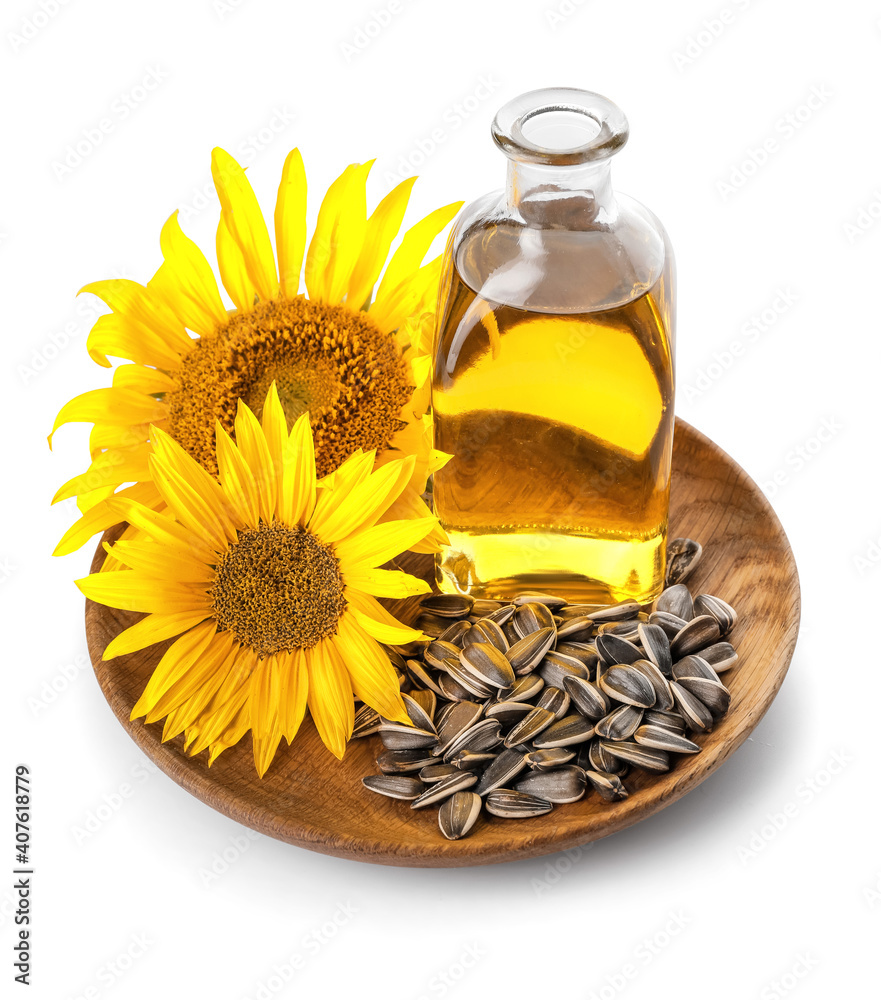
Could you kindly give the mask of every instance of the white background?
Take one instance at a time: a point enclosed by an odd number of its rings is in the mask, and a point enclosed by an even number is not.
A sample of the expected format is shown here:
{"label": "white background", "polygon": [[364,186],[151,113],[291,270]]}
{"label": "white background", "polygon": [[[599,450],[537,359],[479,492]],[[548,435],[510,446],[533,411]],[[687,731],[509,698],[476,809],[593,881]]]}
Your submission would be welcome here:
{"label": "white background", "polygon": [[[284,2],[280,0],[42,0],[6,0],[0,20],[3,157],[0,161],[4,467],[1,605],[4,615],[3,870],[12,870],[12,768],[23,760],[34,780],[34,997],[47,998],[452,997],[511,996],[801,998],[876,997],[881,897],[877,794],[877,653],[869,636],[881,575],[881,517],[878,512],[878,277],[881,201],[878,126],[881,7],[858,0],[815,6],[788,0],[636,0]],[[57,410],[71,396],[110,381],[84,354],[92,304],[74,298],[83,283],[114,275],[146,281],[159,264],[158,230],[173,208],[190,206],[183,227],[212,254],[217,203],[204,197],[211,148],[218,143],[240,157],[268,211],[286,151],[301,146],[313,192],[320,192],[351,161],[379,156],[369,188],[374,200],[418,165],[412,215],[502,186],[505,162],[489,138],[489,122],[500,104],[525,90],[552,85],[582,86],[610,96],[629,116],[632,140],[613,166],[615,184],[653,208],[669,229],[679,264],[678,413],[717,441],[767,490],[791,539],[801,571],[805,624],[788,679],[754,737],[710,780],[658,816],[579,853],[492,867],[451,871],[388,869],[323,857],[253,834],[200,803],[147,764],[105,705],[86,658],[81,599],[71,580],[87,572],[91,551],[54,561],[48,554],[74,514],[70,503],[47,507],[55,488],[85,466],[85,429],[67,428],[50,455],[45,438]],[[3,995],[24,989],[12,982],[12,875],[0,876]],[[97,146],[65,173],[57,164],[104,118],[112,126]],[[108,800],[120,806],[84,837],[85,825]],[[304,962],[287,983],[276,977],[295,954]]]}

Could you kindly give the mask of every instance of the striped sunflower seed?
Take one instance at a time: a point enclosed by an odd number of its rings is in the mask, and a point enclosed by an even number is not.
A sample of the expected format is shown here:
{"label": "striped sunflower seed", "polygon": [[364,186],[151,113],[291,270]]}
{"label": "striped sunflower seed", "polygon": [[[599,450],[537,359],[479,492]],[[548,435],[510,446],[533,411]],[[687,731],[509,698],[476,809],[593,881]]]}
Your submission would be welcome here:
{"label": "striped sunflower seed", "polygon": [[543,771],[552,770],[565,764],[574,759],[576,753],[572,751],[561,747],[557,748],[539,749],[531,751],[525,755],[524,759],[529,769]]}
{"label": "striped sunflower seed", "polygon": [[504,749],[489,766],[480,778],[475,790],[480,796],[485,795],[497,788],[509,783],[515,777],[526,767],[524,754],[514,749]]}
{"label": "striped sunflower seed", "polygon": [[634,734],[634,742],[652,748],[670,752],[690,754],[699,752],[700,748],[697,744],[663,726],[644,724],[639,727]]}
{"label": "striped sunflower seed", "polygon": [[424,790],[425,786],[421,780],[403,775],[388,775],[384,774],[364,777],[362,781],[363,786],[369,790],[387,797],[402,800],[411,801],[417,798]]}
{"label": "striped sunflower seed", "polygon": [[460,661],[465,668],[486,684],[496,688],[507,689],[514,685],[515,679],[513,667],[504,654],[492,644],[478,642],[467,646],[460,652]]}
{"label": "striped sunflower seed", "polygon": [[718,621],[714,617],[707,615],[701,615],[690,621],[676,636],[671,643],[671,655],[675,661],[687,655],[700,652],[702,649],[719,641],[721,634]]}
{"label": "striped sunflower seed", "polygon": [[687,538],[675,538],[667,545],[667,565],[665,582],[669,585],[673,585],[681,583],[692,573],[700,560],[702,553],[702,546],[694,540]]}
{"label": "striped sunflower seed", "polygon": [[537,749],[550,749],[569,746],[585,742],[589,740],[594,736],[595,730],[592,723],[580,714],[571,714],[553,723],[541,733],[533,739],[533,746]]}
{"label": "striped sunflower seed", "polygon": [[431,785],[411,802],[411,809],[418,809],[438,803],[458,791],[463,791],[478,782],[478,775],[471,771],[461,770]]}
{"label": "striped sunflower seed", "polygon": [[643,717],[643,709],[630,705],[622,705],[595,723],[596,734],[605,739],[616,741],[628,739],[640,724]]}
{"label": "striped sunflower seed", "polygon": [[612,773],[590,770],[586,770],[585,775],[591,785],[605,801],[620,801],[627,797],[629,793],[618,776]]}
{"label": "striped sunflower seed", "polygon": [[553,804],[547,800],[524,792],[506,789],[496,789],[488,794],[485,801],[486,810],[493,815],[501,818],[514,819],[527,818],[541,816],[553,810]]}
{"label": "striped sunflower seed", "polygon": [[670,766],[669,754],[663,750],[655,749],[640,744],[634,741],[607,741],[603,743],[603,747],[609,754],[645,770],[661,773],[668,771]]}
{"label": "striped sunflower seed", "polygon": [[510,646],[505,655],[510,663],[515,675],[522,676],[533,670],[539,663],[553,644],[556,634],[553,627],[548,627],[531,633]]}
{"label": "striped sunflower seed", "polygon": [[571,704],[586,718],[594,722],[608,714],[611,708],[611,701],[604,691],[592,683],[580,677],[566,677],[564,681],[564,689],[570,696]]}
{"label": "striped sunflower seed", "polygon": [[610,667],[602,676],[599,683],[600,688],[613,700],[640,708],[649,708],[654,706],[656,702],[656,694],[652,682],[637,668],[631,665],[616,665]]}
{"label": "striped sunflower seed", "polygon": [[438,817],[439,828],[444,837],[449,840],[457,840],[469,834],[478,820],[482,807],[482,799],[472,791],[458,791],[444,801],[439,810]]}
{"label": "striped sunflower seed", "polygon": [[585,775],[581,768],[573,765],[568,765],[551,771],[544,772],[538,771],[532,772],[515,784],[514,790],[538,797],[555,804],[565,804],[577,801],[585,795]]}
{"label": "striped sunflower seed", "polygon": [[441,617],[460,618],[466,617],[471,613],[474,599],[466,595],[450,594],[433,594],[423,598],[421,602],[422,610]]}

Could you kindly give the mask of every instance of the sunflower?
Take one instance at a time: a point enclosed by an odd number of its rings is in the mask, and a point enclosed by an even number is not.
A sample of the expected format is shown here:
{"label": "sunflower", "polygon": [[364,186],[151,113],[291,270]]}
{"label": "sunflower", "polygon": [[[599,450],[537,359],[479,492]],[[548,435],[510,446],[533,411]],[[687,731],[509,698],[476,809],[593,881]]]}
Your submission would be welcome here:
{"label": "sunflower", "polygon": [[150,723],[164,719],[163,741],[185,733],[185,746],[192,755],[209,750],[209,763],[251,730],[256,771],[263,776],[283,736],[290,744],[308,708],[323,742],[340,759],[353,729],[353,695],[387,718],[407,723],[396,673],[380,643],[404,644],[424,636],[396,620],[375,599],[426,593],[429,585],[405,572],[378,568],[427,534],[435,518],[380,521],[411,481],[414,456],[375,467],[375,454],[358,452],[342,462],[331,483],[317,484],[313,435],[307,413],[298,417],[289,433],[282,398],[272,384],[258,418],[244,402],[238,404],[233,437],[217,422],[214,478],[162,429],[151,427],[150,479],[166,506],[161,512],[126,496],[108,500],[118,518],[138,528],[138,538],[104,546],[125,569],[92,574],[76,583],[89,600],[147,615],[113,639],[103,654],[106,660],[173,638],[130,715]]}
{"label": "sunflower", "polygon": [[[53,503],[76,496],[83,515],[64,535],[54,554],[67,554],[119,520],[117,497],[160,510],[164,500],[151,472],[156,428],[166,432],[216,479],[215,425],[232,434],[240,399],[259,415],[269,385],[274,383],[289,427],[306,411],[311,417],[318,477],[330,476],[356,450],[375,451],[377,467],[407,455],[415,456],[411,478],[387,516],[424,518],[429,512],[421,499],[429,475],[443,464],[445,456],[432,449],[428,411],[429,341],[441,258],[421,264],[431,244],[459,209],[461,202],[439,208],[408,229],[385,267],[392,242],[400,229],[415,177],[396,186],[367,218],[366,181],[372,162],[350,165],[326,192],[306,251],[306,178],[299,150],[286,157],[274,215],[275,254],[265,220],[243,168],[219,147],[212,153],[212,175],[222,208],[215,244],[220,276],[234,308],[227,310],[208,260],[182,230],[174,212],[159,235],[163,262],[146,287],[129,279],[98,281],[80,290],[98,295],[112,311],[97,319],[86,344],[91,358],[104,367],[112,367],[109,357],[131,359],[115,368],[111,387],[92,390],[69,401],[59,413],[48,441],[65,422],[92,422],[90,467],[60,488]],[[432,551],[446,538],[437,524],[428,538],[414,543],[417,550]],[[308,297],[299,291],[302,268]]]}

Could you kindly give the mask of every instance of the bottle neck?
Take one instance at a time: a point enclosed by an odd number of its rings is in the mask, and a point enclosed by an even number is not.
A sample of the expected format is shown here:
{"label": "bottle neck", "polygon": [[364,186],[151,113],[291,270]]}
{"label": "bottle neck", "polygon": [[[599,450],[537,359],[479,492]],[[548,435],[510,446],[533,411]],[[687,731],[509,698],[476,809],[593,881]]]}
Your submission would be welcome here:
{"label": "bottle neck", "polygon": [[519,214],[527,224],[539,228],[589,229],[605,225],[613,221],[617,213],[611,182],[611,158],[585,163],[561,165],[548,165],[508,158],[506,194],[509,208]]}

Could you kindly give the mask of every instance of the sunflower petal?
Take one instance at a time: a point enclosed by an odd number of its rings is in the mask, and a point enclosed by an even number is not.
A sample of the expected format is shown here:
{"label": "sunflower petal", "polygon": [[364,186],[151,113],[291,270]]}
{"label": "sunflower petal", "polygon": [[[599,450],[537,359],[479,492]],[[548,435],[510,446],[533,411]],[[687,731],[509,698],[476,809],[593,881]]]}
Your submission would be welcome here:
{"label": "sunflower petal", "polygon": [[129,359],[139,364],[155,365],[164,369],[173,370],[178,369],[183,352],[168,345],[162,338],[146,328],[140,327],[118,314],[111,313],[99,316],[87,337],[86,348],[91,359],[103,367],[113,367],[107,356]]}
{"label": "sunflower petal", "polygon": [[204,587],[200,589],[197,585],[178,584],[144,577],[130,570],[95,573],[74,582],[88,599],[112,607],[128,611],[167,613],[198,611],[210,608]]}
{"label": "sunflower petal", "polygon": [[283,451],[283,464],[278,505],[278,516],[283,523],[293,525],[307,522],[312,515],[316,501],[316,478],[313,437],[308,412],[301,415],[296,421]]}
{"label": "sunflower petal", "polygon": [[[151,449],[147,444],[136,448],[126,450],[116,449],[104,451],[96,457],[87,471],[73,478],[59,488],[52,500],[53,504],[80,494],[89,494],[94,491],[109,487],[111,494],[115,487],[131,482],[138,482],[152,478],[149,465]],[[98,500],[103,500],[106,496],[100,496]],[[89,504],[88,510],[95,504]]]}
{"label": "sunflower petal", "polygon": [[155,368],[134,364],[126,364],[115,367],[113,378],[113,388],[119,388],[130,389],[147,395],[164,393],[176,389],[178,385],[169,375]]}
{"label": "sunflower petal", "polygon": [[170,347],[180,353],[185,353],[192,349],[193,341],[186,332],[184,324],[165,301],[149,288],[129,279],[118,278],[89,283],[81,288],[78,294],[90,293],[99,297],[117,314],[140,333],[147,332],[158,336]]}
{"label": "sunflower petal", "polygon": [[346,297],[347,303],[354,309],[362,308],[373,289],[386,261],[391,244],[399,231],[416,177],[411,177],[398,184],[379,204],[368,220],[360,254],[349,281]]}
{"label": "sunflower petal", "polygon": [[436,518],[432,516],[415,520],[402,520],[386,522],[353,534],[335,545],[335,553],[340,562],[342,572],[344,576],[355,566],[359,569],[377,567],[405,551],[414,543],[421,540],[437,523]]}
{"label": "sunflower petal", "polygon": [[113,546],[104,541],[103,546],[110,557],[118,561],[120,565],[136,571],[141,574],[158,579],[168,578],[183,583],[208,585],[213,582],[216,572],[214,567],[171,550],[167,547],[142,538],[118,540]]}
{"label": "sunflower petal", "polygon": [[217,421],[215,429],[216,453],[220,482],[229,501],[233,504],[242,524],[256,525],[260,517],[260,499],[252,470],[222,426]]}
{"label": "sunflower petal", "polygon": [[226,216],[222,214],[218,224],[216,236],[216,251],[222,282],[237,310],[247,314],[252,310],[257,292],[254,284],[248,274],[241,250],[229,230]]}
{"label": "sunflower petal", "polygon": [[391,598],[401,598],[429,593],[432,589],[426,581],[401,571],[369,568],[360,565],[355,569],[348,569],[345,578],[346,586],[376,597]]}
{"label": "sunflower petal", "polygon": [[369,315],[382,331],[390,333],[395,331],[412,315],[423,312],[426,306],[433,306],[437,298],[438,286],[442,260],[442,256],[438,256],[415,273],[409,281],[402,282],[395,288],[389,290],[388,295],[381,300],[377,298],[370,306]]}
{"label": "sunflower petal", "polygon": [[103,659],[107,660],[149,647],[154,644],[174,637],[203,622],[210,614],[208,610],[195,612],[180,612],[168,614],[150,614],[116,636],[104,650]]}
{"label": "sunflower petal", "polygon": [[227,530],[228,519],[222,522],[216,515],[210,503],[205,500],[189,481],[162,462],[157,454],[150,457],[150,466],[153,482],[176,519],[198,538],[215,551],[220,552],[226,549],[229,542],[236,538],[235,529]]}
{"label": "sunflower petal", "polygon": [[351,612],[360,626],[373,638],[383,643],[394,645],[402,645],[426,638],[421,630],[406,626],[389,613],[375,598],[348,587],[346,591],[346,598]]}
{"label": "sunflower petal", "polygon": [[293,149],[288,154],[285,161],[279,188],[274,218],[281,295],[291,298],[297,295],[307,236],[306,209],[307,183],[302,158],[298,149]]}
{"label": "sunflower petal", "polygon": [[397,676],[389,658],[376,641],[367,634],[352,615],[344,614],[340,620],[337,634],[333,638],[332,642],[346,664],[352,688],[356,696],[384,717],[395,721],[408,722],[408,717],[401,697]]}
{"label": "sunflower petal", "polygon": [[168,733],[169,738],[195,726],[203,715],[208,716],[207,708],[212,705],[220,692],[228,685],[231,676],[237,677],[236,663],[240,648],[230,632],[218,632],[199,659],[199,671],[190,672],[168,690],[157,703],[157,707],[167,707],[174,715],[174,729]]}
{"label": "sunflower petal", "polygon": [[[281,493],[282,486],[279,482],[283,462],[276,467],[267,436],[252,410],[240,399],[238,404],[235,426],[236,444],[241,455],[251,470],[257,487],[261,517],[267,521],[271,520],[277,505],[277,495]],[[268,401],[276,391],[273,385],[267,396]],[[264,417],[266,407],[269,403],[264,405]],[[285,443],[287,437],[285,424]]]}
{"label": "sunflower petal", "polygon": [[116,522],[126,521],[131,525],[145,532],[150,538],[175,550],[207,563],[213,563],[214,551],[203,543],[185,527],[179,524],[166,513],[160,513],[127,497],[118,494],[105,501],[108,507],[119,515]]}
{"label": "sunflower petal", "polygon": [[259,663],[252,677],[249,705],[254,760],[259,777],[263,777],[276,752],[279,743],[282,737],[279,714],[280,698],[280,681],[277,656],[268,656]]}
{"label": "sunflower petal", "polygon": [[71,422],[104,423],[120,425],[132,425],[161,420],[167,416],[167,408],[164,403],[135,390],[116,388],[104,388],[87,391],[66,403],[58,413],[48,440],[51,448],[53,435],[63,425]]}
{"label": "sunflower petal", "polygon": [[198,246],[184,234],[179,224],[177,210],[166,221],[161,231],[159,243],[165,261],[148,285],[164,299],[189,329],[201,335],[211,333],[216,327],[225,323],[228,319],[211,266]]}
{"label": "sunflower petal", "polygon": [[145,715],[151,710],[160,696],[189,670],[209,644],[216,631],[215,624],[212,620],[196,626],[176,640],[162,656],[138,701],[132,709],[130,717],[133,720]]}
{"label": "sunflower petal", "polygon": [[354,712],[351,682],[344,662],[332,641],[324,640],[308,652],[309,685],[307,701],[310,712],[321,739],[334,755],[339,759],[343,758],[347,741],[351,735],[354,724]]}
{"label": "sunflower petal", "polygon": [[211,172],[221,204],[222,213],[230,233],[240,250],[247,273],[260,299],[266,301],[275,297],[278,291],[278,281],[274,256],[266,224],[255,195],[242,167],[225,151],[218,146],[212,152]]}
{"label": "sunflower petal", "polygon": [[119,499],[136,501],[146,508],[153,508],[162,502],[152,483],[137,483],[119,492],[91,509],[67,530],[53,552],[54,556],[63,556],[77,550],[94,535],[124,520],[117,509],[112,508],[110,504]]}
{"label": "sunflower petal", "polygon": [[279,654],[280,700],[280,724],[282,732],[288,744],[292,743],[299,729],[305,714],[308,695],[309,674],[306,651],[300,649]]}

